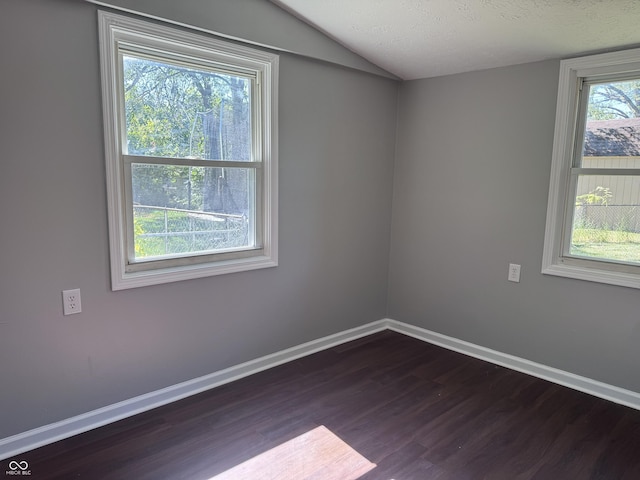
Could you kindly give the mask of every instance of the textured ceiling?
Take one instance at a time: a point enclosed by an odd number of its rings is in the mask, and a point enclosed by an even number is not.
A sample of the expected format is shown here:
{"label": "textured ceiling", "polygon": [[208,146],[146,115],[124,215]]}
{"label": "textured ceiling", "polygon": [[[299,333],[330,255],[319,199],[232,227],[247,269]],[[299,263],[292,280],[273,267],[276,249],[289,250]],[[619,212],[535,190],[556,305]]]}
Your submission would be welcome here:
{"label": "textured ceiling", "polygon": [[640,45],[640,0],[271,0],[275,3],[322,31],[348,48],[382,68],[404,79],[416,79],[548,59],[565,57],[622,47]]}

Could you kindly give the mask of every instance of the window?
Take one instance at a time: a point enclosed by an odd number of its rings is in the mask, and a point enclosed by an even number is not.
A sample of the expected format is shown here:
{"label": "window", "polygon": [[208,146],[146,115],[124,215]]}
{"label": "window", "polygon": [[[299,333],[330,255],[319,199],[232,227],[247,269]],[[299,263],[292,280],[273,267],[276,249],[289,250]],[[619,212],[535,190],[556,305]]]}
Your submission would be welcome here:
{"label": "window", "polygon": [[630,50],[561,61],[554,144],[542,272],[550,274],[631,287],[640,288],[640,49]]}
{"label": "window", "polygon": [[134,18],[99,12],[112,286],[114,290],[273,266],[277,265],[277,55]]}

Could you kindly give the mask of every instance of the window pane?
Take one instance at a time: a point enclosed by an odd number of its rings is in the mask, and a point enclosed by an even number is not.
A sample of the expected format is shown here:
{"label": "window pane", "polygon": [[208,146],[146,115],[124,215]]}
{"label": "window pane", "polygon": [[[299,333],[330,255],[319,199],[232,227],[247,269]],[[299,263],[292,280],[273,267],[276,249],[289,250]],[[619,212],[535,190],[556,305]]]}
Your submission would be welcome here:
{"label": "window pane", "polygon": [[611,260],[621,262],[640,263],[640,176],[580,175],[578,179],[570,246],[570,255],[602,260]]}
{"label": "window pane", "polygon": [[131,155],[219,160],[251,161],[251,81],[247,78],[163,63],[148,59],[125,55],[123,59],[127,153]]}
{"label": "window pane", "polygon": [[640,168],[640,117],[640,79],[628,81],[590,85],[583,149],[582,168]]}
{"label": "window pane", "polygon": [[132,186],[135,259],[139,260],[147,257],[213,252],[230,249],[254,247],[253,231],[254,215],[253,169],[206,167],[194,167],[148,164],[132,164]]}

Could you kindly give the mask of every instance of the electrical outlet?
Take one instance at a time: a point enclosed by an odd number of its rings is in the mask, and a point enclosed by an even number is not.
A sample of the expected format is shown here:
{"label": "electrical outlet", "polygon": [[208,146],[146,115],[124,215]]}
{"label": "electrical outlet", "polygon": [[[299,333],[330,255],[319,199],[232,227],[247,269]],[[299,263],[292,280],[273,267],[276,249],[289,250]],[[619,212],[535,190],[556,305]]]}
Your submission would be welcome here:
{"label": "electrical outlet", "polygon": [[508,280],[512,282],[516,282],[516,283],[520,282],[520,275],[521,265],[517,264],[509,264],[509,267]]}
{"label": "electrical outlet", "polygon": [[71,290],[66,290],[62,292],[63,300],[63,315],[69,315],[79,313],[81,312],[81,300],[80,289],[75,289]]}

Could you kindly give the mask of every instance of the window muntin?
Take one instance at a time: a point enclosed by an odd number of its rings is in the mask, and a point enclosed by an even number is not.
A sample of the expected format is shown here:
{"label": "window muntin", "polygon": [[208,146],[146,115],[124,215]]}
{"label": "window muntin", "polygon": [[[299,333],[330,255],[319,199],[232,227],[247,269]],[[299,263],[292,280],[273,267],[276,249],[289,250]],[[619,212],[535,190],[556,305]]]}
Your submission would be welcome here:
{"label": "window muntin", "polygon": [[640,288],[640,255],[639,251],[640,183],[640,121],[638,108],[640,103],[640,49],[636,49],[561,61],[553,154],[542,268],[542,273],[626,286]]}
{"label": "window muntin", "polygon": [[571,170],[570,200],[568,204],[567,218],[573,218],[564,246],[564,256],[620,264],[640,264],[640,116],[640,81],[640,73],[637,79],[623,80],[611,80],[600,78],[594,81],[582,78],[578,102],[578,111],[575,153]]}
{"label": "window muntin", "polygon": [[112,278],[112,288],[119,289],[277,265],[276,137],[277,55],[131,18],[100,12],[101,52],[103,84]]}
{"label": "window muntin", "polygon": [[[122,89],[125,140],[122,145],[126,183],[132,185],[128,191],[127,212],[132,212],[127,238],[128,270],[133,270],[132,264],[204,254],[223,253],[260,247],[259,231],[256,227],[256,212],[260,210],[256,204],[255,183],[260,162],[252,146],[258,141],[252,133],[252,112],[260,108],[251,102],[255,82],[254,78],[184,63],[178,64],[162,59],[172,57],[169,52],[156,52],[156,58],[138,56],[120,48],[120,61],[123,74]],[[249,168],[229,168],[229,162],[246,164]],[[194,160],[205,160],[212,166],[204,166]]]}

